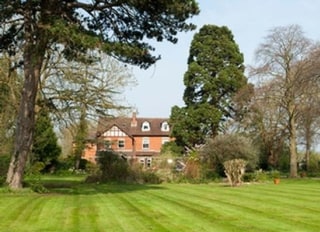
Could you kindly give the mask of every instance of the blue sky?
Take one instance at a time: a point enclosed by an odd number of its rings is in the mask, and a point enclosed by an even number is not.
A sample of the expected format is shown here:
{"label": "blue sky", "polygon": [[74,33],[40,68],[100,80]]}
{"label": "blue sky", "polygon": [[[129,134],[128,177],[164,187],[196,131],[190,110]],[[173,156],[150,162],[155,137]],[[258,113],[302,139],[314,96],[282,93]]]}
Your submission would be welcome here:
{"label": "blue sky", "polygon": [[254,64],[254,52],[270,29],[279,26],[286,26],[292,24],[297,24],[301,26],[304,31],[306,36],[316,41],[320,40],[320,1],[318,0],[198,0],[202,12],[198,15],[190,20],[197,25],[197,30],[187,33],[179,34],[179,40],[178,44],[173,45],[167,42],[157,43],[152,44],[156,47],[155,54],[160,54],[162,59],[148,69],[149,70],[132,69],[139,85],[126,89],[124,94],[128,104],[136,108],[139,117],[170,117],[171,107],[175,105],[182,106],[184,105],[182,98],[184,89],[183,80],[183,76],[187,69],[187,60],[189,53],[189,48],[194,35],[204,24],[212,24],[220,26],[226,26],[232,31],[234,38],[245,58],[244,65],[250,65]]}

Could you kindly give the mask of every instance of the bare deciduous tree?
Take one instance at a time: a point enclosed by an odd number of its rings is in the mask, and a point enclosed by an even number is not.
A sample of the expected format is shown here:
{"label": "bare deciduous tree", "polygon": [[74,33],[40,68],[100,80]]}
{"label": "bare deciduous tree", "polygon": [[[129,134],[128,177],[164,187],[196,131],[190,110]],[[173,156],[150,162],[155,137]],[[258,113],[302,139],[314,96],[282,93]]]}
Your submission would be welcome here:
{"label": "bare deciduous tree", "polygon": [[75,156],[75,168],[78,169],[81,157],[88,138],[88,122],[96,122],[99,115],[109,115],[129,108],[124,102],[122,94],[125,88],[136,83],[131,71],[126,65],[122,64],[109,56],[100,54],[99,60],[95,51],[88,55],[89,63],[70,62],[66,60],[61,53],[50,53],[51,58],[46,65],[42,74],[41,89],[42,103],[51,109],[52,116],[61,128],[69,128],[73,138],[74,146],[73,152]]}
{"label": "bare deciduous tree", "polygon": [[305,149],[305,154],[304,158],[306,165],[306,169],[309,170],[311,149],[320,131],[320,117],[319,119],[320,109],[319,107],[320,103],[320,96],[319,92],[320,88],[320,45],[316,44],[312,50],[312,52],[307,60],[308,63],[310,63],[309,68],[305,73],[305,78],[311,80],[306,83],[306,90],[301,97],[300,102],[300,112],[298,120],[298,135],[302,145],[304,145]]}
{"label": "bare deciduous tree", "polygon": [[[285,114],[286,123],[285,125],[288,132],[288,136],[290,153],[290,177],[297,177],[297,128],[298,118],[301,111],[300,106],[302,97],[308,90],[308,86],[313,82],[312,78],[306,78],[306,74],[314,63],[308,58],[312,52],[313,45],[311,41],[305,37],[300,26],[296,25],[290,25],[285,27],[277,27],[271,30],[269,35],[265,39],[264,43],[260,45],[256,52],[257,66],[252,70],[251,74],[265,78],[263,82],[264,84],[266,80],[273,82],[274,91],[270,92],[270,98],[274,104],[278,106],[279,110],[283,110]],[[276,93],[276,95],[271,94]]]}
{"label": "bare deciduous tree", "polygon": [[283,152],[287,138],[288,133],[286,125],[285,109],[279,108],[277,104],[275,99],[280,99],[277,81],[274,80],[273,82],[267,83],[263,86],[257,87],[255,91],[255,96],[252,100],[252,103],[250,107],[249,123],[254,140],[259,144],[261,151],[260,164],[267,169],[270,165],[273,168],[278,168],[280,156]]}

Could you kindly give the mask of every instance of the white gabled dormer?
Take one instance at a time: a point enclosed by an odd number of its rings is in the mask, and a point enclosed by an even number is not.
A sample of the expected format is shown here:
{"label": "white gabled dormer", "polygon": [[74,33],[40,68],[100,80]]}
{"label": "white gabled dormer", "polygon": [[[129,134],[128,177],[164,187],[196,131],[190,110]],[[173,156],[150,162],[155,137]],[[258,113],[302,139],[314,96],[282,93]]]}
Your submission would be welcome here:
{"label": "white gabled dormer", "polygon": [[169,125],[167,121],[165,121],[161,123],[161,131],[169,131]]}
{"label": "white gabled dormer", "polygon": [[150,131],[150,123],[148,121],[144,121],[142,124],[141,130],[144,131]]}

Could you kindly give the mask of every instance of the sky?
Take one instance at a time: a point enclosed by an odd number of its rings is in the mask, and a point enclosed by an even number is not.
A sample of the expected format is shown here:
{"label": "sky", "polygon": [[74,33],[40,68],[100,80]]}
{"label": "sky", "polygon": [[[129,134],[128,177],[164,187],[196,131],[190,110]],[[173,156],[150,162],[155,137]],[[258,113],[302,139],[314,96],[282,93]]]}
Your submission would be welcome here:
{"label": "sky", "polygon": [[126,89],[124,93],[127,103],[135,109],[138,117],[170,117],[171,109],[175,104],[180,107],[185,105],[182,98],[185,87],[183,83],[183,77],[188,68],[187,61],[190,45],[194,35],[203,25],[210,24],[220,26],[226,26],[232,31],[235,40],[244,56],[244,65],[254,65],[254,53],[260,43],[264,42],[264,37],[268,35],[270,29],[280,26],[287,26],[292,24],[296,24],[300,25],[305,33],[305,36],[315,41],[320,41],[320,0],[198,0],[201,12],[198,16],[193,17],[190,21],[197,25],[197,30],[186,33],[182,33],[178,35],[179,42],[174,45],[168,42],[152,43],[156,50],[154,54],[160,54],[162,59],[145,71],[138,68],[133,68],[133,73],[137,81],[137,85]]}

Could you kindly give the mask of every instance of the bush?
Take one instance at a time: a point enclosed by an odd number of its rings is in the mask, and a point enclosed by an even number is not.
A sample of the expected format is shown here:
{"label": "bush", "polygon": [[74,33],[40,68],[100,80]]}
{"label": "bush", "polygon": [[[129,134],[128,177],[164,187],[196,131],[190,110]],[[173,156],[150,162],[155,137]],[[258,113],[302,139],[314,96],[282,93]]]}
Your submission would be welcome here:
{"label": "bush", "polygon": [[202,161],[208,164],[212,168],[216,169],[216,172],[222,175],[221,171],[224,170],[224,162],[231,160],[237,159],[241,159],[247,162],[246,168],[249,170],[255,170],[256,166],[257,166],[258,156],[257,150],[250,139],[238,134],[225,134],[223,135],[218,135],[213,139],[209,139],[201,151]]}
{"label": "bush", "polygon": [[158,184],[162,183],[162,181],[159,176],[155,173],[149,170],[145,171],[143,171],[141,177],[141,179],[142,183],[147,184]]}
{"label": "bush", "polygon": [[260,182],[264,182],[268,180],[268,176],[266,172],[262,170],[258,170],[260,171],[256,171],[255,174],[255,181]]}
{"label": "bush", "polygon": [[281,154],[279,158],[279,168],[278,168],[280,171],[286,173],[284,172],[289,172],[290,170],[290,154],[286,152],[285,152]]}
{"label": "bush", "polygon": [[118,182],[148,184],[158,184],[163,181],[157,174],[155,170],[147,169],[142,168],[140,164],[134,161],[129,164],[127,160],[123,159],[120,155],[111,150],[99,152],[98,157],[98,165],[99,169],[93,168],[93,171],[90,176],[87,177],[86,182],[92,183],[95,182]]}
{"label": "bush", "polygon": [[251,172],[252,173],[245,173],[242,178],[242,181],[245,182],[252,182],[256,181],[255,177],[256,177],[255,173]]}
{"label": "bush", "polygon": [[44,185],[39,182],[34,182],[36,183],[32,183],[31,182],[30,187],[33,192],[40,193],[48,193],[49,191],[46,187],[42,186]]}
{"label": "bush", "polygon": [[98,162],[99,168],[101,172],[101,180],[107,182],[113,181],[120,182],[125,182],[129,176],[130,173],[129,168],[127,161],[122,158],[116,153],[110,150],[106,151],[102,151],[98,153]]}
{"label": "bush", "polygon": [[30,166],[26,173],[28,181],[26,185],[30,187],[32,191],[39,193],[47,193],[48,191],[43,185],[41,182],[41,171],[44,169],[45,165],[43,162],[36,162],[31,166]]}
{"label": "bush", "polygon": [[270,179],[269,174],[262,170],[258,170],[256,171],[247,173],[246,172],[243,176],[242,180],[245,182],[265,182]]}
{"label": "bush", "polygon": [[201,168],[199,160],[194,159],[190,159],[186,162],[186,166],[184,172],[186,178],[189,179],[193,179],[198,180],[196,179],[201,179]]}
{"label": "bush", "polygon": [[231,159],[233,160],[226,161],[224,162],[225,172],[226,175],[231,186],[236,186],[241,185],[242,181],[242,178],[245,172],[245,168],[247,164],[247,163],[245,160],[241,159]]}
{"label": "bush", "polygon": [[[173,172],[175,168],[175,157],[174,159],[171,155],[165,154],[162,155],[158,157],[154,158],[153,157],[152,165],[153,163],[152,172],[159,178],[160,182],[172,182],[173,178]],[[152,170],[145,170],[146,172],[150,172]]]}
{"label": "bush", "polygon": [[175,141],[168,141],[170,142],[166,142],[161,148],[161,155],[166,154],[171,154],[177,156],[179,156],[184,153],[182,152],[184,151],[183,147],[178,146]]}
{"label": "bush", "polygon": [[320,159],[319,155],[315,154],[311,154],[310,157],[308,172],[308,176],[309,175],[317,176],[317,173],[319,176],[320,170]]}
{"label": "bush", "polygon": [[0,158],[0,185],[4,183],[6,179],[6,176],[10,161],[10,156],[8,155],[1,155]]}

